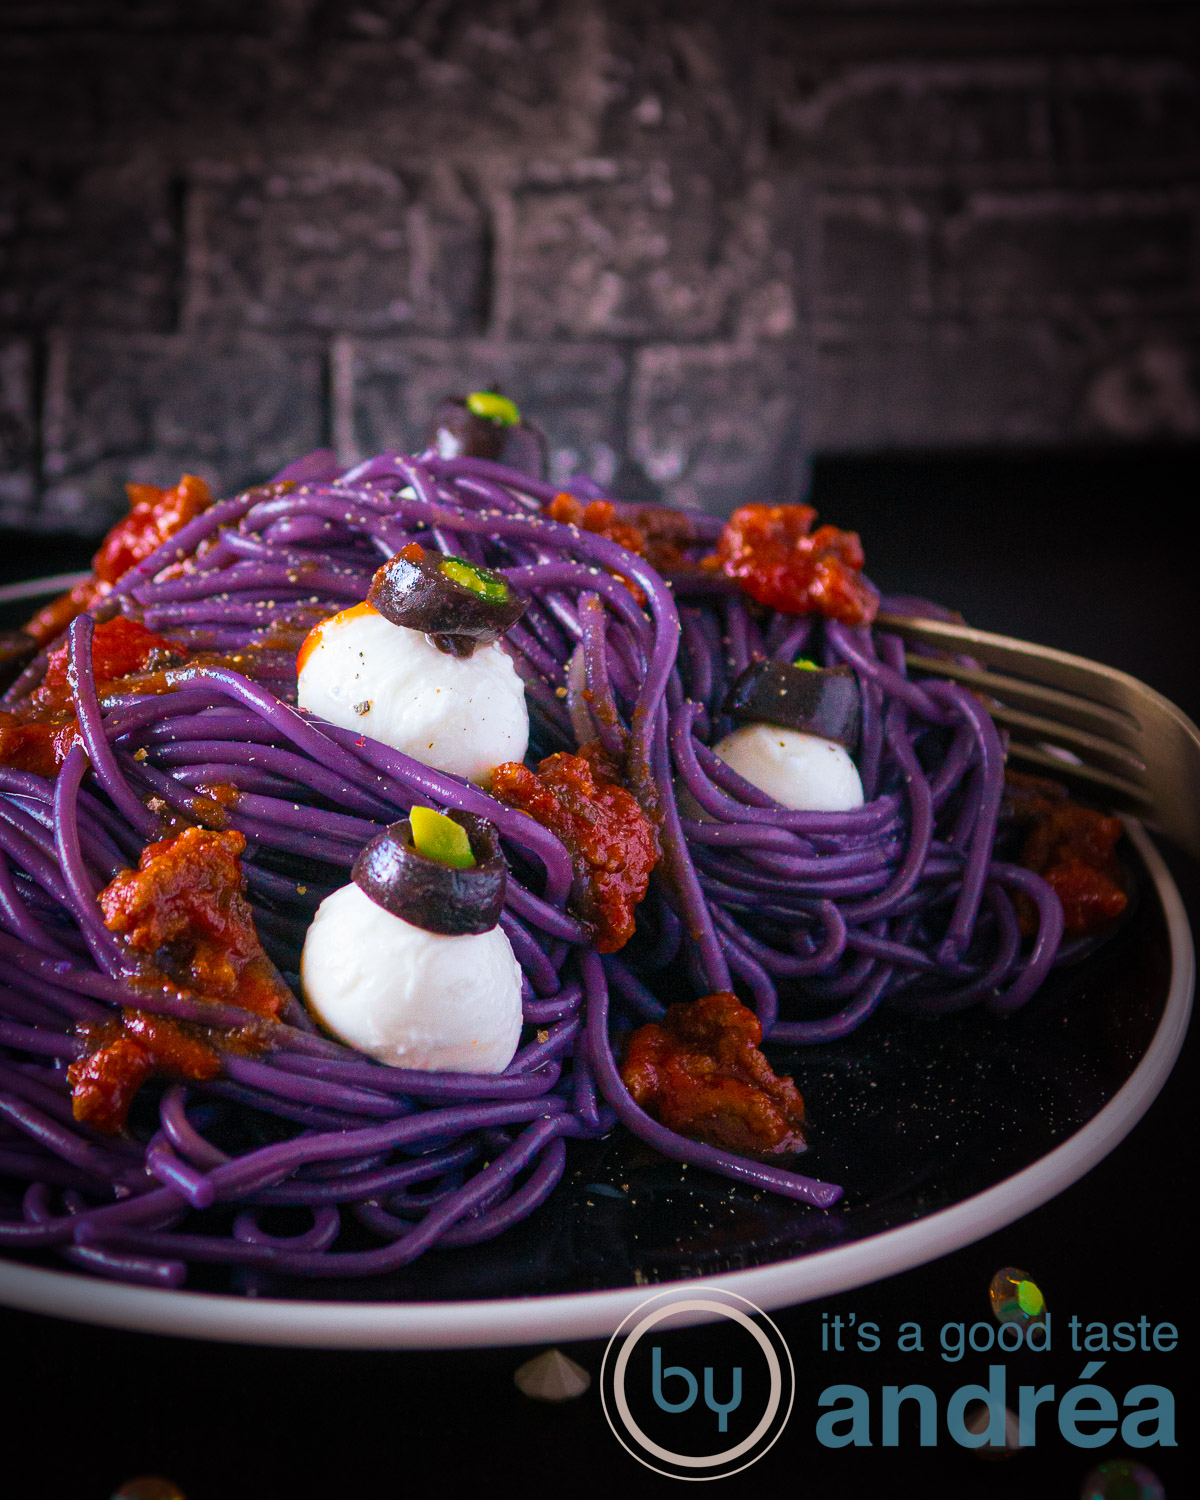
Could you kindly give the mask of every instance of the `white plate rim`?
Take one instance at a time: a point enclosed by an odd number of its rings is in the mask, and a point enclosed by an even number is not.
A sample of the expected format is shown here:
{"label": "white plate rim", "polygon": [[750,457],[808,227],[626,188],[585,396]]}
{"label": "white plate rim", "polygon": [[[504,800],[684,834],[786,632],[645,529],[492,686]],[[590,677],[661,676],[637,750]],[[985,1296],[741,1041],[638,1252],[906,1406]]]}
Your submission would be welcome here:
{"label": "white plate rim", "polygon": [[[226,1294],[163,1290],[105,1282],[92,1277],[0,1260],[0,1302],[27,1311],[128,1330],[218,1341],[278,1346],[408,1350],[530,1345],[608,1337],[638,1305],[676,1283],[665,1282],[591,1292],[453,1302],[335,1303],[240,1298]],[[1126,827],[1148,870],[1164,911],[1172,963],[1167,1002],[1151,1043],[1126,1083],[1089,1122],[1036,1162],[980,1193],[919,1220],[855,1242],[762,1267],[685,1280],[689,1289],[724,1288],[767,1310],[802,1303],[877,1281],[947,1255],[1022,1217],[1077,1181],[1127,1136],[1161,1089],[1178,1055],[1190,1017],[1195,976],[1194,943],[1182,899],[1158,851],[1138,824]]]}

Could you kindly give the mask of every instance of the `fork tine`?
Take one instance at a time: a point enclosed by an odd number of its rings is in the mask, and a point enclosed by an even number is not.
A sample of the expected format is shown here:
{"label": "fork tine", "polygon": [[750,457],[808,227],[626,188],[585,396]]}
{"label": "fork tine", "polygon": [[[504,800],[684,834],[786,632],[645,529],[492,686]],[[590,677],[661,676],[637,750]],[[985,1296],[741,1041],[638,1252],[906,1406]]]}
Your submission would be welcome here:
{"label": "fork tine", "polygon": [[[1012,758],[1042,768],[1061,780],[1081,786],[1094,797],[1134,813],[1200,859],[1200,729],[1169,700],[1129,674],[1057,650],[955,624],[880,612],[875,623],[880,628],[927,647],[967,654],[987,664],[1009,669],[1015,676],[982,671],[912,653],[913,667],[961,682],[1009,702],[1000,709],[1016,732],[1010,750]],[[1068,763],[1043,746],[1022,743],[1025,734],[1105,760],[1106,767]]]}
{"label": "fork tine", "polygon": [[1147,768],[1144,761],[1134,754],[1099,736],[1066,726],[1040,716],[1023,713],[1000,702],[987,705],[992,718],[1012,731],[1012,743],[1047,742],[1064,747],[1118,776],[1123,776],[1138,784],[1143,782]]}
{"label": "fork tine", "polygon": [[1140,749],[1142,732],[1137,720],[1127,713],[1070,693],[985,669],[970,668],[956,662],[906,652],[906,663],[910,668],[930,675],[947,678],[999,698],[1016,709],[1029,710],[1052,718],[1056,723],[1069,725],[1080,730],[1100,735],[1133,749]]}
{"label": "fork tine", "polygon": [[1040,685],[1092,699],[1114,710],[1128,714],[1128,695],[1126,684],[1135,683],[1136,679],[1069,653],[961,625],[923,618],[914,618],[879,612],[875,622],[878,627],[926,644],[971,655],[985,664],[1033,675]]}
{"label": "fork tine", "polygon": [[1119,810],[1133,814],[1154,826],[1158,826],[1155,800],[1149,789],[1092,766],[1059,758],[1049,750],[1036,745],[1013,741],[1009,745],[1008,759],[1041,769],[1055,780],[1065,783],[1090,797],[1112,805]]}
{"label": "fork tine", "polygon": [[31,600],[65,591],[92,577],[92,573],[88,571],[65,573],[0,586],[0,604],[4,604],[27,599]]}
{"label": "fork tine", "polygon": [[[1128,744],[1139,743],[1143,737],[1139,726],[1128,716],[1054,689],[1041,689],[1017,679],[906,653],[905,662],[912,668],[933,676],[948,676],[968,686],[977,687],[986,696],[990,717],[1010,731],[1010,757],[1058,770],[1067,763],[1035,747],[1054,744],[1085,758],[1083,775],[1075,779],[1087,781],[1089,792],[1108,791],[1126,804],[1144,810],[1149,796],[1143,785],[1147,768],[1144,760],[1121,744],[1076,724],[1102,724]],[[1011,706],[1010,699],[1046,707],[1065,717],[1052,719]],[[1099,773],[1088,778],[1088,768]],[[1068,715],[1074,722],[1063,722]]]}

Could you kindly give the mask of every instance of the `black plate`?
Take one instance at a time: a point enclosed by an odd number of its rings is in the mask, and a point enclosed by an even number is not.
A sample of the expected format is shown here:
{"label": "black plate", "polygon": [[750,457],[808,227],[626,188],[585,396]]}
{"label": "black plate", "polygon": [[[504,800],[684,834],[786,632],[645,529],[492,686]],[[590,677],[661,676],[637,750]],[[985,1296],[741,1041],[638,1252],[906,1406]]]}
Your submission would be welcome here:
{"label": "black plate", "polygon": [[840,1042],[815,1048],[770,1048],[775,1070],[793,1075],[806,1101],[810,1146],[800,1165],[807,1174],[845,1185],[845,1197],[826,1213],[667,1161],[620,1129],[601,1142],[572,1143],[565,1179],[543,1209],[499,1239],[471,1249],[431,1253],[400,1273],[364,1282],[272,1278],[261,1293],[308,1300],[437,1301],[576,1293],[729,1273],[847,1244],[924,1217],[990,1188],[1045,1156],[1099,1113],[1142,1060],[1163,1014],[1171,979],[1171,952],[1162,908],[1143,872],[1150,893],[1110,943],[1075,968],[1059,970],[1025,1008],[1005,1021],[977,1009],[940,1019],[881,1014]]}
{"label": "black plate", "polygon": [[[1175,890],[1150,845],[1138,835],[1145,857],[1135,868],[1140,895],[1128,921],[1104,947],[1072,968],[1059,969],[1022,1012],[999,1021],[979,1010],[933,1020],[883,1013],[840,1043],[810,1049],[772,1048],[778,1069],[792,1072],[806,1098],[811,1127],[805,1172],[846,1186],[844,1199],[824,1213],[665,1161],[620,1129],[599,1143],[571,1143],[567,1174],[548,1202],[529,1219],[488,1245],[430,1253],[403,1271],[367,1280],[315,1281],[197,1268],[186,1293],[107,1285],[66,1270],[23,1276],[18,1265],[0,1266],[0,1300],[102,1322],[270,1342],[411,1345],[519,1341],[513,1337],[583,1336],[617,1325],[632,1289],[740,1272],[752,1298],[769,1307],[860,1282],[936,1256],[1012,1219],[1067,1185],[1126,1134],[1162,1084],[1181,1038],[1190,998],[1190,940],[1180,912],[1169,931],[1166,908],[1179,908]],[[823,1256],[819,1285],[795,1274],[817,1253],[861,1246],[870,1257]],[[949,1223],[940,1213],[989,1191],[974,1221]],[[1117,1119],[1101,1131],[1097,1117],[1139,1069]],[[1015,1176],[1037,1164],[1044,1168],[1036,1186]],[[523,1298],[515,1324],[500,1305]],[[901,1249],[887,1231],[915,1229]],[[1048,1157],[1073,1137],[1072,1150]],[[362,1319],[374,1307],[385,1321]],[[52,1268],[49,1256],[26,1263]]]}

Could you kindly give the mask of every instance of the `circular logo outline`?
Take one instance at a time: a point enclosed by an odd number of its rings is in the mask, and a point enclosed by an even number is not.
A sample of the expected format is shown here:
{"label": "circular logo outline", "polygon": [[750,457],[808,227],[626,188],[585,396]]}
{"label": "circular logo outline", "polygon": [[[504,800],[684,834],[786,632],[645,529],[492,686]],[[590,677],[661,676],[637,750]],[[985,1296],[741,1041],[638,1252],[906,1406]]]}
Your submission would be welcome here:
{"label": "circular logo outline", "polygon": [[[789,1422],[795,1399],[795,1371],[790,1349],[776,1324],[762,1310],[741,1295],[722,1288],[705,1289],[703,1293],[675,1287],[649,1297],[626,1316],[611,1336],[602,1360],[600,1387],[601,1403],[605,1418],[618,1441],[632,1457],[654,1472],[676,1479],[696,1482],[728,1477],[747,1469],[772,1447]],[[687,1312],[711,1312],[739,1324],[750,1333],[764,1353],[770,1374],[770,1390],[766,1411],[750,1435],[720,1454],[701,1457],[675,1453],[646,1436],[630,1411],[624,1387],[624,1376],[632,1353],[641,1337],[674,1313]],[[679,1473],[678,1469],[712,1468],[736,1460],[760,1441],[780,1413],[784,1381],[782,1360],[768,1336],[735,1302],[739,1303],[763,1320],[774,1334],[787,1362],[787,1404],[773,1436],[742,1465],[716,1473]],[[625,1338],[612,1371],[612,1391],[618,1414],[627,1434],[646,1451],[638,1452],[626,1439],[609,1409],[606,1377],[614,1346],[620,1338]],[[647,1453],[678,1468],[665,1468],[645,1457]],[[647,1314],[654,1303],[665,1304]]]}

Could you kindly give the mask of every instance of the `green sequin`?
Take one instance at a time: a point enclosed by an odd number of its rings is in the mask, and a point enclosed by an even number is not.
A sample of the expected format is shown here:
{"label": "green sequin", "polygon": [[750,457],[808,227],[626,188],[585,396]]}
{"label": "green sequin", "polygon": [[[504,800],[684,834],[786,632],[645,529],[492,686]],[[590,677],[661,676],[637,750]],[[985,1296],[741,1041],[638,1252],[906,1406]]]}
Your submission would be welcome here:
{"label": "green sequin", "polygon": [[989,1287],[989,1296],[993,1313],[1000,1323],[1014,1322],[1028,1324],[1042,1321],[1045,1315],[1045,1298],[1039,1287],[1026,1272],[1013,1267],[1006,1267],[994,1274]]}
{"label": "green sequin", "polygon": [[794,660],[793,665],[798,668],[805,670],[817,671],[821,670],[818,663],[807,657],[801,656]]}

